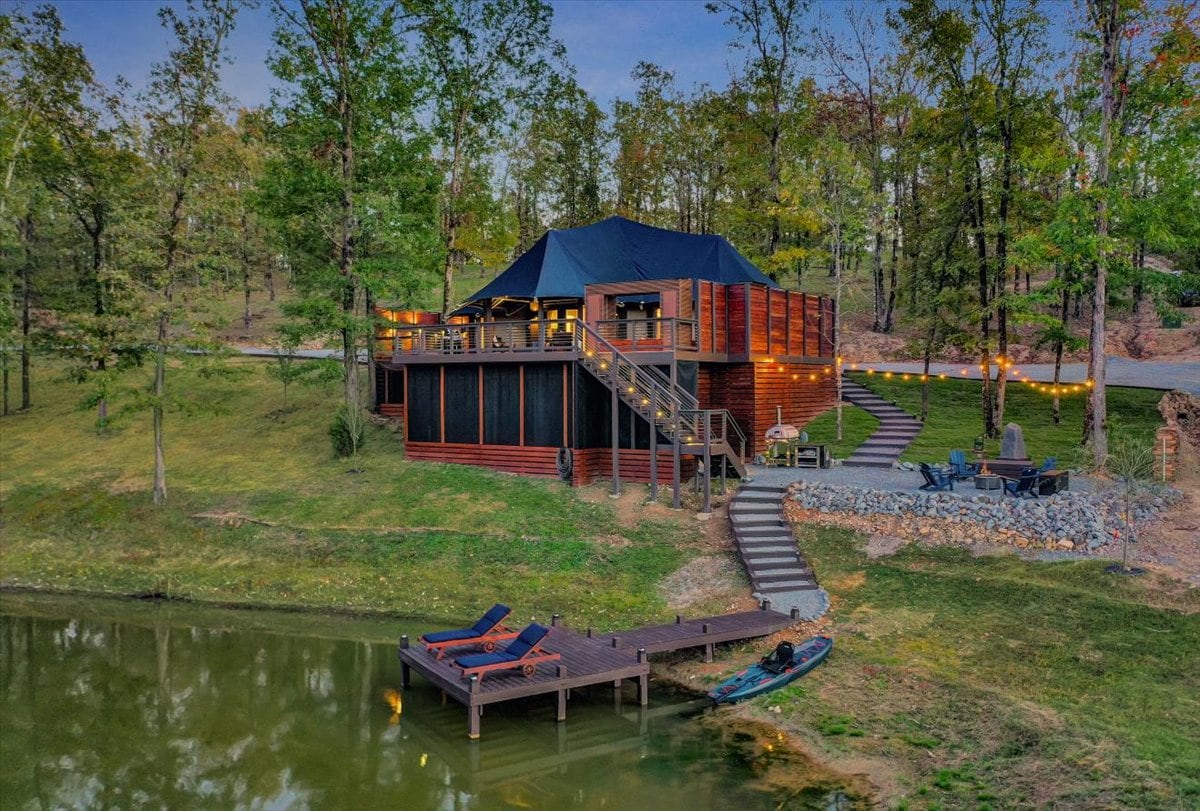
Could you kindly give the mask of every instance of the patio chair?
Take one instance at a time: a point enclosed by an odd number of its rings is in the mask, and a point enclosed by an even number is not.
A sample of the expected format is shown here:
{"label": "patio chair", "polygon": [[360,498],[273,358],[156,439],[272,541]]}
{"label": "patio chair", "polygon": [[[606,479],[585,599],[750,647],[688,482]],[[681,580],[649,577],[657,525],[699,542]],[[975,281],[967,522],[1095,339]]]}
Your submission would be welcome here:
{"label": "patio chair", "polygon": [[981,463],[967,462],[964,450],[951,450],[949,460],[952,476],[957,479],[968,479],[979,473],[981,467]]}
{"label": "patio chair", "polygon": [[1039,490],[1040,474],[1035,468],[1024,468],[1021,472],[1020,477],[1016,479],[1003,477],[1004,492],[1017,498],[1026,497],[1039,498]]}
{"label": "patio chair", "polygon": [[1045,459],[1041,467],[1038,471],[1040,473],[1044,473],[1057,468],[1057,458],[1053,456],[1047,456]]}
{"label": "patio chair", "polygon": [[494,652],[497,641],[512,639],[518,636],[518,632],[512,631],[501,623],[512,613],[510,608],[502,604],[496,604],[473,625],[467,628],[433,632],[421,636],[420,640],[429,652],[434,653],[437,659],[441,659],[446,649],[451,648],[473,646],[481,647],[487,652]]}
{"label": "patio chair", "polygon": [[919,463],[919,469],[926,483],[922,485],[918,489],[929,491],[938,491],[948,489],[953,491],[954,479],[953,475],[946,471],[935,468],[927,463]]}
{"label": "patio chair", "polygon": [[486,673],[519,668],[526,677],[532,677],[538,664],[562,659],[560,654],[545,652],[540,646],[551,630],[534,622],[528,626],[502,651],[464,656],[455,660],[455,666],[461,668],[463,679],[476,674],[482,682]]}

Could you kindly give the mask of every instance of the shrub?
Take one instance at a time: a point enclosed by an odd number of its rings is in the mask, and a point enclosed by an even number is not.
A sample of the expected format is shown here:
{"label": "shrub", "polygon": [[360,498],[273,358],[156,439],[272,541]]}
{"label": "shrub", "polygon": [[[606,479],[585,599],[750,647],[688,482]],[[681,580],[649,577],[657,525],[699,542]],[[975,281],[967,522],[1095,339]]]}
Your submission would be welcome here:
{"label": "shrub", "polygon": [[365,440],[365,422],[360,411],[353,413],[343,405],[338,411],[330,427],[329,431],[335,455],[342,457],[350,457],[356,455]]}

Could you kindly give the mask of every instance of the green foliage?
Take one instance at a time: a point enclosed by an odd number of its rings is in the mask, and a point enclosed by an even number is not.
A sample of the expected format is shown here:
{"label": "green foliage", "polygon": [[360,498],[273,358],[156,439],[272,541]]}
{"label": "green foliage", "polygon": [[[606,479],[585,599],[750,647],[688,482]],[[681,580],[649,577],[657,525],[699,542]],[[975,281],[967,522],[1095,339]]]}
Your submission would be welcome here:
{"label": "green foliage", "polygon": [[343,404],[334,417],[329,430],[334,452],[336,456],[356,458],[359,451],[365,439],[365,421],[361,412],[347,409]]}

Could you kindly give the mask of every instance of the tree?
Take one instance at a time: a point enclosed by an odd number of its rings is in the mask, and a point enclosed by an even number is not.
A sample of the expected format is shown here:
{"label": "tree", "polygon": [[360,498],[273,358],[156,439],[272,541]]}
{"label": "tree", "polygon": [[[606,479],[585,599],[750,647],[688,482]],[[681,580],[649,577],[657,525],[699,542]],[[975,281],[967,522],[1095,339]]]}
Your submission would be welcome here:
{"label": "tree", "polygon": [[[762,93],[762,107],[754,119],[767,141],[767,201],[770,208],[778,209],[783,169],[783,145],[789,127],[792,110],[790,102],[795,96],[797,88],[797,61],[802,56],[803,21],[808,9],[807,0],[718,0],[705,4],[710,13],[725,13],[727,21],[744,40],[737,43],[751,52],[747,67],[747,84]],[[768,257],[774,254],[780,245],[782,234],[781,225],[777,214],[771,214],[765,253]]]}
{"label": "tree", "polygon": [[551,73],[550,60],[560,57],[562,48],[550,35],[552,8],[542,0],[407,0],[431,79],[429,84],[434,133],[440,143],[445,181],[443,192],[441,226],[444,249],[442,312],[447,316],[454,304],[453,277],[467,259],[459,238],[470,211],[466,205],[471,183],[471,168],[483,166],[483,158],[497,148],[495,133],[511,123],[512,112],[538,96],[538,89]]}
{"label": "tree", "polygon": [[169,7],[159,10],[159,19],[175,40],[166,60],[153,66],[145,95],[146,145],[154,175],[159,233],[162,237],[155,261],[145,272],[145,285],[156,293],[153,308],[155,331],[153,338],[155,368],[152,394],[147,403],[152,413],[155,455],[153,496],[155,504],[165,504],[167,497],[166,469],[164,447],[164,412],[170,403],[166,387],[167,357],[174,344],[171,328],[172,319],[180,313],[173,298],[181,276],[188,204],[199,179],[193,173],[200,159],[199,148],[206,128],[218,117],[222,98],[219,85],[219,67],[223,59],[226,39],[233,28],[236,10],[233,0],[190,0],[184,17]]}
{"label": "tree", "polygon": [[[270,161],[259,192],[260,204],[280,226],[306,297],[289,314],[307,322],[313,335],[336,331],[341,342],[345,413],[355,420],[362,409],[357,351],[371,329],[369,300],[388,286],[410,286],[436,258],[431,245],[433,167],[427,159],[426,143],[415,121],[419,77],[395,29],[403,17],[399,3],[376,0],[303,0],[297,8],[283,2],[275,2],[277,26],[271,68],[286,85],[275,98],[273,133],[279,153]],[[390,268],[378,264],[391,257]]]}

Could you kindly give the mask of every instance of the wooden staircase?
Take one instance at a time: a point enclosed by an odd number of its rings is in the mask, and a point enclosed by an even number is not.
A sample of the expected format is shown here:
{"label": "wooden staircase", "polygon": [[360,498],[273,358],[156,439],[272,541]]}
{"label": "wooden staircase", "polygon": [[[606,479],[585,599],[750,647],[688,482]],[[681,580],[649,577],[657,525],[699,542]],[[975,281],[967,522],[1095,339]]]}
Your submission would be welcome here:
{"label": "wooden staircase", "polygon": [[[579,363],[627,405],[684,453],[693,454],[707,461],[720,457],[745,480],[746,437],[727,409],[701,409],[696,398],[653,366],[639,365],[583,322],[576,320],[574,334],[575,347],[579,354]],[[703,467],[707,484],[708,469]]]}

